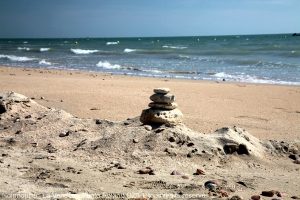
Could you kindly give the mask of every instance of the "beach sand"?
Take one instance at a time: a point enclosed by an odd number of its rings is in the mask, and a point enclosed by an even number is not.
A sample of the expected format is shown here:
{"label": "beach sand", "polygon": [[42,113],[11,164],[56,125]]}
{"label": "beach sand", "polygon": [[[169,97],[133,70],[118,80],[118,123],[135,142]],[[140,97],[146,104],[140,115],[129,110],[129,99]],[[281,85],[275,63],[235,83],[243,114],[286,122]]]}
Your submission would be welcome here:
{"label": "beach sand", "polygon": [[[300,181],[299,177],[300,151],[300,116],[300,87],[219,82],[213,82],[121,76],[100,73],[39,69],[0,67],[0,198],[7,199],[92,199],[176,199],[206,199],[230,197],[230,200],[239,200],[235,195],[248,199],[253,195],[261,195],[263,200],[273,197],[300,199]],[[138,120],[142,110],[148,107],[149,98],[155,87],[169,87],[176,96],[179,107],[184,114],[184,123],[173,126],[151,124],[146,126]]]}
{"label": "beach sand", "polygon": [[0,67],[0,91],[14,91],[34,98],[39,103],[45,106],[59,108],[81,118],[95,118],[119,121],[134,117],[139,116],[142,110],[148,107],[149,97],[155,87],[168,87],[176,96],[178,104],[184,115],[184,123],[190,128],[197,131],[207,133],[212,132],[218,128],[225,126],[237,126],[242,127],[258,138],[265,139],[291,140],[300,139],[300,86],[269,85],[204,81],[138,77],[115,75],[90,72],[23,68]]}

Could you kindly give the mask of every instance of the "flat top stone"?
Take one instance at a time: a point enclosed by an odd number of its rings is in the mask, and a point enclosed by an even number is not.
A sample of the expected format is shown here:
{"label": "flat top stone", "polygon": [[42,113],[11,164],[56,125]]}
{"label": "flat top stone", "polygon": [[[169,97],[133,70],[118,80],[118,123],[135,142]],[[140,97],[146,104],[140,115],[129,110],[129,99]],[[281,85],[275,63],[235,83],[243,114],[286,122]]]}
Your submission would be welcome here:
{"label": "flat top stone", "polygon": [[156,88],[152,91],[154,91],[154,93],[159,94],[166,94],[170,92],[170,89],[168,88]]}
{"label": "flat top stone", "polygon": [[173,103],[175,100],[175,96],[172,94],[152,94],[154,95],[150,96],[150,100],[156,103]]}

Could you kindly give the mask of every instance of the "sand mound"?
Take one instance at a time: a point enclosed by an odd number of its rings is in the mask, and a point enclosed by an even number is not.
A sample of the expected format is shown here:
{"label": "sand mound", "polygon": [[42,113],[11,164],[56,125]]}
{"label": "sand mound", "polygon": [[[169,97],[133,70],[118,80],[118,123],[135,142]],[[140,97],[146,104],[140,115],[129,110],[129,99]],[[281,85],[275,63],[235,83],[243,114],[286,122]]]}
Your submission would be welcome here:
{"label": "sand mound", "polygon": [[[14,193],[29,193],[33,195],[45,195],[45,191],[52,192],[62,195],[61,198],[70,197],[74,194],[75,199],[81,196],[96,197],[87,194],[105,194],[102,192],[122,193],[127,198],[135,197],[133,191],[155,194],[172,194],[176,195],[193,194],[208,196],[213,195],[222,196],[222,190],[228,194],[239,192],[236,187],[243,187],[242,194],[248,194],[246,189],[252,190],[260,187],[248,172],[243,173],[238,170],[263,170],[262,166],[272,162],[272,155],[298,154],[297,144],[282,143],[275,141],[260,141],[242,128],[234,127],[222,128],[211,134],[198,133],[188,128],[182,124],[177,126],[152,126],[140,124],[139,117],[118,122],[96,119],[79,119],[61,110],[43,107],[25,96],[12,92],[0,94],[0,150],[3,157],[0,161],[1,168],[0,173],[3,178],[0,191],[8,191]],[[204,184],[211,179],[218,179],[215,189],[207,188]],[[209,172],[204,177],[200,177],[195,171],[200,168]],[[182,178],[175,178],[169,174],[175,169]],[[242,178],[244,185],[239,183]],[[138,198],[143,194],[137,193]]]}

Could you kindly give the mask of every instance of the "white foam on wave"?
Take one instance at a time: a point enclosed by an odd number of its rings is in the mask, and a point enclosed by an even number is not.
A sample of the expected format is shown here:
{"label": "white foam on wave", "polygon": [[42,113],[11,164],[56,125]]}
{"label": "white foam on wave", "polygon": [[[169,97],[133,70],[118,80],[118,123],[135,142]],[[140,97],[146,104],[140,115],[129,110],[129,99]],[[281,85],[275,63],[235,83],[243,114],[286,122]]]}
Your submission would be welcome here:
{"label": "white foam on wave", "polygon": [[190,59],[190,56],[184,55],[179,55],[179,58],[188,59]]}
{"label": "white foam on wave", "polygon": [[121,69],[121,66],[117,64],[112,64],[107,61],[102,61],[104,62],[100,61],[96,64],[97,67],[101,67],[107,69]]}
{"label": "white foam on wave", "polygon": [[72,52],[76,54],[90,54],[95,53],[100,51],[98,50],[91,50],[77,49],[70,49],[71,51]]}
{"label": "white foam on wave", "polygon": [[166,48],[175,49],[185,49],[188,47],[180,46],[175,46],[165,45],[163,46],[162,47],[162,48]]}
{"label": "white foam on wave", "polygon": [[224,72],[220,72],[213,75],[212,76],[217,78],[218,79],[223,79],[231,81],[244,82],[251,83],[268,84],[274,84],[291,85],[300,85],[300,82],[293,82],[278,80],[271,80],[266,78],[264,79],[254,76],[247,75],[243,74],[235,75],[228,74]]}
{"label": "white foam on wave", "polygon": [[106,45],[117,45],[121,42],[117,41],[112,41],[114,42],[106,42]]}
{"label": "white foam on wave", "polygon": [[21,50],[30,51],[30,48],[26,47],[19,47],[16,49]]}
{"label": "white foam on wave", "polygon": [[51,49],[49,48],[40,48],[40,52],[50,51],[49,50]]}
{"label": "white foam on wave", "polygon": [[21,57],[13,55],[2,55],[1,53],[0,58],[0,59],[2,58],[7,59],[11,61],[24,62],[29,61],[36,60],[35,58],[23,57]]}
{"label": "white foam on wave", "polygon": [[51,65],[52,63],[45,60],[45,59],[41,59],[43,60],[39,61],[39,64],[42,65]]}
{"label": "white foam on wave", "polygon": [[142,71],[147,72],[159,74],[164,73],[162,71],[155,69],[142,69]]}
{"label": "white foam on wave", "polygon": [[123,50],[125,51],[123,52],[128,53],[138,51],[135,49],[131,49],[127,48]]}

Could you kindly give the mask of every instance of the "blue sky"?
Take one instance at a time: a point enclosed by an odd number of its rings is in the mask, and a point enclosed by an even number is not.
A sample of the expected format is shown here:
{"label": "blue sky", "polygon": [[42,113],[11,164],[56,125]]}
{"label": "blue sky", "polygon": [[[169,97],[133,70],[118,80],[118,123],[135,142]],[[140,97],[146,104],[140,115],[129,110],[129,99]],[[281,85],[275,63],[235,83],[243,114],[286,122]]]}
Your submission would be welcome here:
{"label": "blue sky", "polygon": [[213,35],[258,34],[300,32],[300,0],[0,0],[0,37],[115,37],[170,36]]}

